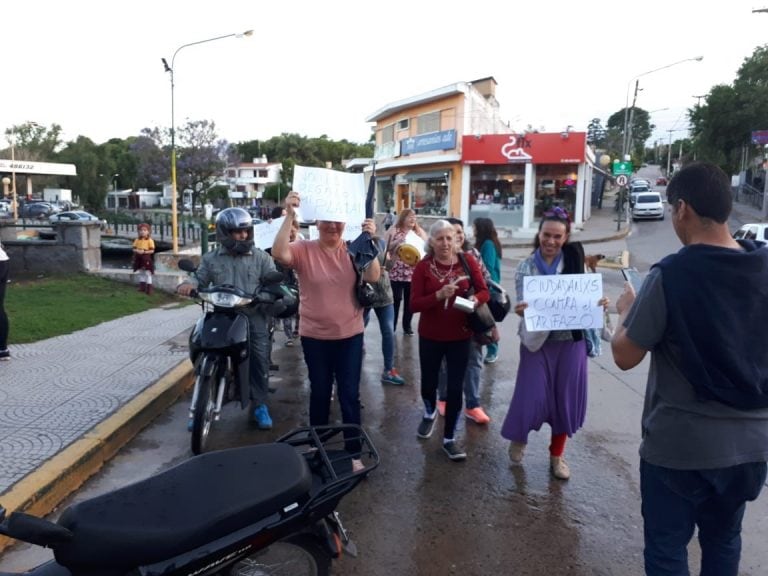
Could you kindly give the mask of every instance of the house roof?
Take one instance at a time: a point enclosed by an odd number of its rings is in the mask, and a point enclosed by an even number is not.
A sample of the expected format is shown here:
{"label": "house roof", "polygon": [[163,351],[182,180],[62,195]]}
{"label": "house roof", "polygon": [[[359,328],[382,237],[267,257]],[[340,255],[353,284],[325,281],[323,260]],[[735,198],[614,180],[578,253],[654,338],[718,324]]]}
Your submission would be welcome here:
{"label": "house roof", "polygon": [[477,84],[491,79],[496,84],[493,75],[468,82],[461,81],[417,95],[406,98],[386,105],[365,119],[368,122],[376,122],[388,116],[417,105],[424,104],[441,99],[455,94],[468,92],[469,88],[472,84]]}

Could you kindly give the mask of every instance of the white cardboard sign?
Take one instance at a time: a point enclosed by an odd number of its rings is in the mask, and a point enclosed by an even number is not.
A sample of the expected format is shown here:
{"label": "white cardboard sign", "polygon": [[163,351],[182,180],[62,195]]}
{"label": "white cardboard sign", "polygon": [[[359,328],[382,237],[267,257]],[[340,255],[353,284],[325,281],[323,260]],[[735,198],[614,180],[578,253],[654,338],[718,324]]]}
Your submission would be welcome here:
{"label": "white cardboard sign", "polygon": [[264,250],[270,249],[274,242],[276,236],[285,218],[284,216],[273,220],[264,222],[254,226],[254,242],[257,248]]}
{"label": "white cardboard sign", "polygon": [[592,328],[600,329],[603,325],[603,308],[597,304],[603,295],[602,274],[559,274],[552,275],[524,276],[523,281],[523,299],[528,305],[524,312],[527,331],[573,330]]}
{"label": "white cardboard sign", "polygon": [[342,222],[361,226],[365,216],[365,207],[366,193],[363,174],[359,173],[348,173],[322,168],[305,167],[297,165],[294,167],[293,190],[299,193],[301,198],[301,214],[304,221],[323,220]]}

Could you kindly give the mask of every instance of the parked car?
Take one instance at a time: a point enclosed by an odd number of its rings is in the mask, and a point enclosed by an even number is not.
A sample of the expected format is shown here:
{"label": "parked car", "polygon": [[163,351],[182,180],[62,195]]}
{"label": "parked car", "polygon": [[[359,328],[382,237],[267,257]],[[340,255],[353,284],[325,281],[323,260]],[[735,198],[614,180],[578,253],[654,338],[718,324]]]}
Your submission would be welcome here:
{"label": "parked car", "polygon": [[752,223],[744,225],[735,232],[732,236],[736,239],[759,240],[759,241],[768,242],[768,223]]}
{"label": "parked car", "polygon": [[76,211],[67,211],[52,215],[48,218],[50,222],[61,222],[84,221],[94,221],[103,222],[100,218],[87,212],[78,210]]}
{"label": "parked car", "polygon": [[633,221],[640,219],[656,219],[663,220],[665,216],[665,211],[664,202],[659,192],[643,192],[636,195],[634,204],[631,211]]}
{"label": "parked car", "polygon": [[649,185],[643,184],[639,184],[635,186],[630,186],[629,195],[630,201],[630,205],[634,205],[637,195],[641,193],[647,193],[652,191]]}
{"label": "parked car", "polygon": [[667,178],[662,176],[663,177],[658,177],[656,180],[656,185],[659,186],[665,186],[669,183],[668,182]]}
{"label": "parked car", "polygon": [[20,206],[19,214],[21,218],[34,219],[45,219],[55,213],[55,210],[52,205],[46,202],[27,202]]}

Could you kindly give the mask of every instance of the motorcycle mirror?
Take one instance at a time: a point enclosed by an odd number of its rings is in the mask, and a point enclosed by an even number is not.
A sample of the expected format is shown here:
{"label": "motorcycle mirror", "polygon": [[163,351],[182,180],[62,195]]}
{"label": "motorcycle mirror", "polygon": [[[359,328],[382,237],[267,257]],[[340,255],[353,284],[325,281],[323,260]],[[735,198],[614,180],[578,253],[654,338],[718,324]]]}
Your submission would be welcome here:
{"label": "motorcycle mirror", "polygon": [[263,280],[263,284],[268,285],[272,285],[281,283],[284,279],[284,275],[278,271],[271,271],[264,276]]}
{"label": "motorcycle mirror", "polygon": [[193,261],[189,259],[180,259],[178,262],[178,267],[182,270],[190,273],[195,272],[196,268],[197,268]]}

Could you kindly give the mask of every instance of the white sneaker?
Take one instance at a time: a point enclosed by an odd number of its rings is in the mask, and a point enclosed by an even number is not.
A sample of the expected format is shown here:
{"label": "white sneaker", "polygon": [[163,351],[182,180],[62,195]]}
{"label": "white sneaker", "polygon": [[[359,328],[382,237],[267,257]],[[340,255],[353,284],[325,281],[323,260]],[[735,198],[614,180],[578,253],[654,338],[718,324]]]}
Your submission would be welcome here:
{"label": "white sneaker", "polygon": [[564,480],[568,480],[570,477],[570,470],[568,466],[563,457],[554,457],[550,456],[550,469],[553,476],[558,479]]}

